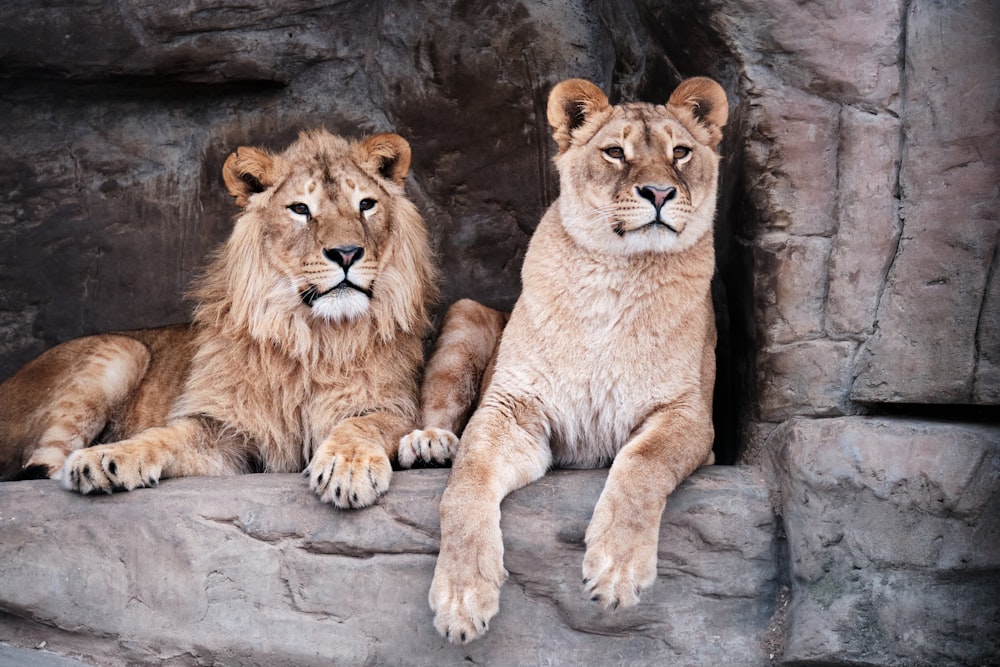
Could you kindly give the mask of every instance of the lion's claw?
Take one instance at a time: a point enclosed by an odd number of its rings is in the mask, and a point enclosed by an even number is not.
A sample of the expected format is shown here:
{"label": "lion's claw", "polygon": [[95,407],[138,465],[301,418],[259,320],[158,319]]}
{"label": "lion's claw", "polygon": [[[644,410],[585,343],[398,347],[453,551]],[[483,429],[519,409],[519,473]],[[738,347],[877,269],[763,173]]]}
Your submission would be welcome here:
{"label": "lion's claw", "polygon": [[453,544],[446,543],[444,528],[442,534],[442,549],[437,562],[428,597],[430,607],[435,613],[434,624],[439,633],[453,643],[465,643],[473,640],[485,633],[489,626],[489,620],[499,612],[500,589],[508,574],[503,565],[503,545],[498,523],[493,528]]}
{"label": "lion's claw", "polygon": [[85,494],[99,491],[109,493],[118,490],[131,490],[142,487],[155,486],[158,482],[161,472],[159,465],[145,460],[140,446],[119,443],[111,445],[102,445],[75,451],[68,456],[59,476],[65,489]]}
{"label": "lion's claw", "polygon": [[392,471],[388,457],[382,448],[373,444],[325,447],[318,452],[304,472],[310,479],[310,487],[321,499],[343,509],[368,507],[388,490]]}

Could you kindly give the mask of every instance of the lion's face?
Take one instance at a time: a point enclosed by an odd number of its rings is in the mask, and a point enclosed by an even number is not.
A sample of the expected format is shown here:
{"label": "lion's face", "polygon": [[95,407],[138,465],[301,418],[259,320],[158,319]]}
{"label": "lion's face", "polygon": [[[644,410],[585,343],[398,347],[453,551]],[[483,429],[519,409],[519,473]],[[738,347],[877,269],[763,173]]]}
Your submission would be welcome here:
{"label": "lion's face", "polygon": [[289,291],[294,293],[313,316],[336,321],[356,319],[367,311],[373,296],[373,286],[388,239],[391,199],[381,182],[351,162],[340,161],[332,165],[315,164],[306,169],[299,167],[289,174],[261,204],[261,219],[266,221],[264,240],[270,258],[287,278]]}
{"label": "lion's face", "polygon": [[279,156],[251,148],[241,148],[227,160],[223,174],[230,191],[245,208],[233,237],[245,236],[238,245],[259,249],[255,264],[267,264],[276,283],[268,287],[266,296],[284,309],[333,323],[352,321],[371,314],[376,301],[391,309],[401,287],[391,274],[413,244],[426,246],[426,233],[410,202],[403,195],[403,181],[410,165],[410,147],[399,135],[379,134],[363,141],[351,142],[323,131],[303,133],[297,142]]}
{"label": "lion's face", "polygon": [[560,215],[567,232],[579,243],[592,251],[619,255],[684,251],[711,230],[715,211],[719,154],[715,151],[729,112],[722,87],[709,79],[690,79],[677,88],[667,105],[636,103],[611,106],[602,92],[587,81],[571,80],[558,85],[550,95],[548,116],[560,151],[556,159],[561,178]]}

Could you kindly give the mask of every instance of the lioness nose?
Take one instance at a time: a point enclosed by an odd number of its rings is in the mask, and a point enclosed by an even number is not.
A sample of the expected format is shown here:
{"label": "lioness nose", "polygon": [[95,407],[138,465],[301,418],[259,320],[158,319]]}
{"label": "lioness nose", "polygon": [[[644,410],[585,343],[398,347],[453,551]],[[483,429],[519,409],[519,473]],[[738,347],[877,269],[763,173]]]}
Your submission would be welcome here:
{"label": "lioness nose", "polygon": [[356,245],[344,245],[333,248],[328,248],[323,250],[324,256],[342,267],[345,271],[351,266],[362,258],[364,254],[364,248]]}
{"label": "lioness nose", "polygon": [[638,195],[652,203],[658,212],[665,202],[669,201],[675,198],[677,194],[677,188],[670,186],[664,188],[651,185],[637,187]]}

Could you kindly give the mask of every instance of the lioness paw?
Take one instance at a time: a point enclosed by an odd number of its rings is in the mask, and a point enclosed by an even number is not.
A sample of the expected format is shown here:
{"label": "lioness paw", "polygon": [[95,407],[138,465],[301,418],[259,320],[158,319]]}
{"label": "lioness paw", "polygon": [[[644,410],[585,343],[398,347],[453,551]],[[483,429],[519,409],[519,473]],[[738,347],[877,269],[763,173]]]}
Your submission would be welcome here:
{"label": "lioness paw", "polygon": [[470,532],[453,525],[442,510],[442,538],[441,547],[428,597],[430,607],[435,613],[434,624],[439,633],[452,643],[466,643],[483,634],[488,628],[489,620],[498,612],[500,589],[507,576],[503,563],[503,543],[498,520],[475,520],[476,511],[472,508],[461,524],[483,526]]}
{"label": "lioness paw", "polygon": [[458,448],[459,438],[448,429],[430,427],[422,430],[415,430],[401,438],[397,458],[399,465],[404,468],[409,468],[418,462],[443,464],[453,460]]}
{"label": "lioness paw", "polygon": [[453,563],[443,568],[440,559],[432,582],[428,598],[431,609],[435,612],[434,624],[439,633],[451,643],[462,644],[469,642],[486,632],[490,620],[499,610],[500,587],[506,576],[501,560],[499,568],[491,568],[492,576],[485,576],[473,565]]}
{"label": "lioness paw", "polygon": [[371,505],[388,490],[392,471],[390,461],[384,450],[375,444],[364,443],[351,445],[328,444],[319,450],[304,472],[310,479],[310,487],[322,500],[341,508],[362,508]]}
{"label": "lioness paw", "polygon": [[96,446],[76,451],[70,454],[58,476],[64,488],[84,494],[99,491],[110,493],[116,490],[131,490],[141,487],[157,486],[162,471],[159,463],[146,457],[142,447],[122,444]]}
{"label": "lioness paw", "polygon": [[583,584],[585,593],[594,601],[609,610],[633,606],[638,603],[640,590],[653,583],[656,577],[657,554],[655,540],[651,545],[645,544],[627,531],[621,530],[610,530],[599,537],[587,540],[588,544],[583,563]]}

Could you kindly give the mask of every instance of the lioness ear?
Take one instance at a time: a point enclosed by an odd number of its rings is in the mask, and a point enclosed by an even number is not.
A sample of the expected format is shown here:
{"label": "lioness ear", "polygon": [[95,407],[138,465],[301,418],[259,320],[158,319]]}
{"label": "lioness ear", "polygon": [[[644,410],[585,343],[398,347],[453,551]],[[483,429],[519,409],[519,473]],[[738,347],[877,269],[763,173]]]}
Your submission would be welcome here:
{"label": "lioness ear", "polygon": [[402,137],[396,134],[384,133],[369,137],[360,144],[359,162],[373,172],[397,184],[402,185],[409,171],[411,160],[411,149],[409,143]]}
{"label": "lioness ear", "polygon": [[727,96],[720,84],[706,77],[695,77],[684,80],[671,95],[666,108],[701,142],[715,149],[722,140],[722,128],[727,124],[729,112]]}
{"label": "lioness ear", "polygon": [[223,168],[223,178],[229,192],[236,200],[236,204],[241,207],[245,207],[251,195],[261,192],[274,184],[274,170],[277,158],[269,153],[260,149],[249,147],[240,147],[226,159]]}
{"label": "lioness ear", "polygon": [[595,115],[611,107],[606,96],[594,83],[581,79],[569,79],[556,85],[550,93],[547,108],[547,118],[552,130],[560,154],[568,149],[571,143],[572,133]]}

